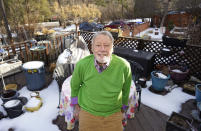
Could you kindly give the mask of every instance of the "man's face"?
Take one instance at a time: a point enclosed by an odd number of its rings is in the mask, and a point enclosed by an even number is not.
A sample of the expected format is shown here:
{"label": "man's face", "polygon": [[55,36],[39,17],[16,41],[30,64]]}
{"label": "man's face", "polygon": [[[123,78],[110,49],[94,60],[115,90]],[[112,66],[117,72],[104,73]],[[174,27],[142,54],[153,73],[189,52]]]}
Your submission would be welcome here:
{"label": "man's face", "polygon": [[104,35],[98,35],[95,39],[93,44],[92,45],[92,51],[96,59],[99,63],[107,63],[109,61],[113,51],[113,46],[112,41],[108,36]]}

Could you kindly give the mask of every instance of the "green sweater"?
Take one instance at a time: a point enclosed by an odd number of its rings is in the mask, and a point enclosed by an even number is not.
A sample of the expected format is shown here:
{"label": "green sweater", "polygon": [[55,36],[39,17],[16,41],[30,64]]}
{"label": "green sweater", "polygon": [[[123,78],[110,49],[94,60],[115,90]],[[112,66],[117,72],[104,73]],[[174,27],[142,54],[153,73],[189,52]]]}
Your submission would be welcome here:
{"label": "green sweater", "polygon": [[107,116],[112,114],[121,110],[122,104],[127,105],[128,105],[128,100],[130,89],[132,77],[131,73],[130,64],[124,59],[113,54],[112,57],[111,61],[109,65],[103,72],[99,73],[98,72],[95,67],[94,62],[94,55],[90,55],[81,60],[77,63],[71,79],[71,97],[78,97],[78,103],[81,107],[84,110],[94,115],[101,116]]}

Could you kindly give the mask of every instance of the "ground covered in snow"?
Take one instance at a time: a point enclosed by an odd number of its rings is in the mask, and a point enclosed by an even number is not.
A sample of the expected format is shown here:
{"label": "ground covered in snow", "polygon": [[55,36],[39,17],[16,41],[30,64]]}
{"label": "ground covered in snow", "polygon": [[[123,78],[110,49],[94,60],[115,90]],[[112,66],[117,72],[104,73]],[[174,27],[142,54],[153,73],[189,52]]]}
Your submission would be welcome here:
{"label": "ground covered in snow", "polygon": [[[13,128],[16,131],[46,131],[44,130],[51,131],[58,131],[59,129],[56,125],[52,124],[52,120],[56,119],[58,112],[59,111],[57,107],[58,105],[58,86],[56,82],[57,81],[52,81],[48,88],[44,89],[40,92],[40,97],[42,98],[43,104],[41,108],[37,111],[33,112],[26,112],[20,116],[14,119],[6,118],[0,120],[0,131],[8,131],[9,128]],[[165,95],[164,96],[153,93],[148,89],[151,85],[151,81],[147,81],[146,85],[149,87],[142,89],[142,103],[167,115],[170,116],[173,111],[178,112],[181,110],[181,105],[190,99],[195,99],[195,97],[182,92],[182,88],[179,87],[174,89],[169,93]],[[30,95],[32,92],[25,87],[19,91],[20,95],[26,97],[30,100]],[[0,111],[4,110],[3,109],[0,105]],[[0,104],[2,104],[2,102],[0,99]]]}

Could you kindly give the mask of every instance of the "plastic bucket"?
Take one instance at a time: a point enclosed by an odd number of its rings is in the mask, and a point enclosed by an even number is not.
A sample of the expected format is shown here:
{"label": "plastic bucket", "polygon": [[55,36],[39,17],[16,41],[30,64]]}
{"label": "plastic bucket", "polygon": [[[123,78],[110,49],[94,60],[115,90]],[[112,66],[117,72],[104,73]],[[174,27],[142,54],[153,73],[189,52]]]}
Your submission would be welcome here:
{"label": "plastic bucket", "polygon": [[15,99],[19,96],[19,93],[15,90],[6,90],[2,93],[1,98],[4,103],[10,100]]}
{"label": "plastic bucket", "polygon": [[9,118],[14,118],[20,116],[23,112],[22,108],[23,106],[22,102],[20,100],[16,99],[11,99],[13,100],[10,100],[4,103],[3,106],[7,113]]}
{"label": "plastic bucket", "polygon": [[195,92],[196,100],[197,102],[201,102],[201,84],[197,84],[196,86],[195,84],[195,89],[196,87]]}
{"label": "plastic bucket", "polygon": [[29,61],[31,62],[27,62],[23,64],[22,68],[24,72],[26,79],[27,88],[32,91],[36,91],[42,89],[44,87],[45,83],[45,73],[44,62],[40,61]]}
{"label": "plastic bucket", "polygon": [[170,75],[168,75],[166,79],[157,77],[154,75],[157,71],[152,71],[151,74],[152,84],[152,88],[157,91],[163,91],[165,86],[166,86],[167,83],[169,78],[170,78]]}

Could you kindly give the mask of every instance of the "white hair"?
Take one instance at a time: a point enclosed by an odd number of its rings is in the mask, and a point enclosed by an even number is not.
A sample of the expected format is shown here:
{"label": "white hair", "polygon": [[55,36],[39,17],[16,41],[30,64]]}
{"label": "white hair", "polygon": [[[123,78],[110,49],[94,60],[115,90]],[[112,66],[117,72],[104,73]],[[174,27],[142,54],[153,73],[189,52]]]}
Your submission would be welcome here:
{"label": "white hair", "polygon": [[114,43],[114,39],[111,33],[107,31],[99,31],[101,32],[97,32],[93,37],[92,40],[92,44],[93,44],[97,36],[102,35],[108,36],[112,41],[112,45]]}

